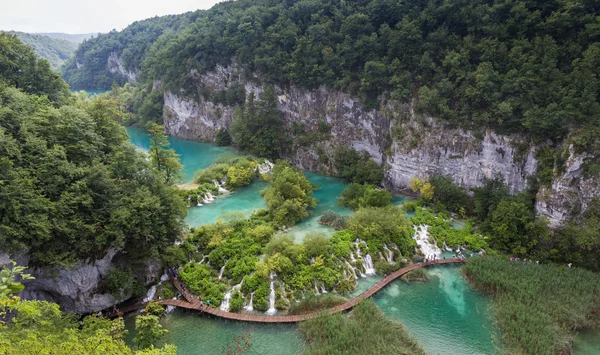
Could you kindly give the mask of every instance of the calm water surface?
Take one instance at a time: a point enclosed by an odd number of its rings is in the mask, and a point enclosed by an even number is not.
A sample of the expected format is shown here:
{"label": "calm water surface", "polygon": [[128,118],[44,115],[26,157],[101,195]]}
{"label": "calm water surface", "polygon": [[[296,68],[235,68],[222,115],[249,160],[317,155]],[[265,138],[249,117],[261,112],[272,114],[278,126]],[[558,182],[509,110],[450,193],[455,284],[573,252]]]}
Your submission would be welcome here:
{"label": "calm water surface", "polygon": [[[395,281],[374,297],[376,304],[392,319],[402,322],[428,352],[434,354],[491,354],[495,353],[492,338],[495,334],[488,319],[489,300],[467,286],[457,266],[437,266],[430,269],[431,278],[430,282],[411,282]],[[299,354],[304,340],[295,325],[255,325],[203,317],[193,313],[178,310],[164,317],[162,323],[169,332],[164,341],[177,345],[179,354],[221,354],[223,349],[234,337],[244,335],[248,330],[252,331],[252,349],[249,354]],[[213,222],[224,213],[237,211],[249,214],[253,209],[264,208],[264,200],[259,192],[267,186],[264,182],[257,181],[251,185],[202,207],[189,208],[186,220],[191,227]],[[331,234],[334,229],[317,224],[317,219],[326,209],[347,215],[351,214],[349,209],[337,207],[337,198],[346,185],[341,180],[312,173],[305,173],[310,181],[322,188],[313,195],[320,201],[311,216],[290,230],[299,242],[308,232],[317,231]],[[220,155],[233,152],[233,148],[223,148],[210,144],[193,142],[169,137],[172,146],[181,157],[186,182],[192,181],[195,171],[207,167]],[[148,150],[149,138],[141,129],[127,128],[131,142],[141,149]],[[358,295],[381,278],[375,276],[360,279],[358,288],[354,295]],[[127,322],[129,330],[133,328],[134,317],[128,317]],[[392,203],[401,205],[403,198],[398,196]],[[131,331],[129,340],[135,335]]]}

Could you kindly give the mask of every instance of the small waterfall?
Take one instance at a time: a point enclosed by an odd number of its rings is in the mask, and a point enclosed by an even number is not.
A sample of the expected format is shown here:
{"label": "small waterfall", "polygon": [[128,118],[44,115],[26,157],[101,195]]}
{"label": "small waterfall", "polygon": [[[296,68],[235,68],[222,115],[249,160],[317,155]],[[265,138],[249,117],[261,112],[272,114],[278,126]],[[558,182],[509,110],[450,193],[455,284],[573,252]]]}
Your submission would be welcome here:
{"label": "small waterfall", "polygon": [[157,290],[157,286],[155,285],[153,285],[147,292],[147,293],[146,297],[143,298],[143,302],[149,302],[153,300],[155,296]]}
{"label": "small waterfall", "polygon": [[218,188],[218,192],[221,193],[229,193],[229,190],[225,189],[222,185],[224,184],[222,183],[220,184],[217,180],[213,180],[214,185]]}
{"label": "small waterfall", "polygon": [[360,258],[361,256],[361,250],[359,244],[360,246],[360,241],[362,240],[358,239],[357,239],[354,244],[355,244],[356,248],[357,257]]}
{"label": "small waterfall", "polygon": [[254,310],[253,305],[253,296],[254,292],[253,292],[249,295],[251,295],[249,303],[243,308],[247,311],[252,311]]}
{"label": "small waterfall", "polygon": [[188,196],[187,201],[187,207],[190,208],[191,206],[191,200],[190,196]]}
{"label": "small waterfall", "polygon": [[378,251],[378,255],[380,259],[381,260],[386,261],[386,259],[383,255],[381,251]]}
{"label": "small waterfall", "polygon": [[165,313],[169,313],[173,312],[176,308],[176,307],[172,305],[168,305],[165,310]]}
{"label": "small waterfall", "polygon": [[166,271],[165,269],[165,271],[161,277],[160,276],[160,280],[159,284],[161,284],[166,281],[168,281],[170,277],[169,278],[169,274]]}
{"label": "small waterfall", "polygon": [[274,277],[277,275],[272,271],[270,274],[270,281],[271,279],[270,288],[271,292],[270,293],[269,300],[269,304],[270,304],[269,308],[265,313],[265,314],[270,315],[275,315],[277,311],[275,307],[275,296]]}
{"label": "small waterfall", "polygon": [[324,294],[328,293],[328,292],[325,287],[324,282],[321,282],[321,293]]}
{"label": "small waterfall", "polygon": [[310,261],[309,259],[309,264],[312,265],[313,265],[315,261],[315,257],[311,257]]}
{"label": "small waterfall", "polygon": [[356,261],[356,259],[353,252],[350,252],[350,257],[352,262],[355,263]]}
{"label": "small waterfall", "polygon": [[198,264],[202,264],[207,257],[208,256],[203,254],[202,257],[201,261],[198,262]]}
{"label": "small waterfall", "polygon": [[384,249],[387,261],[390,263],[392,263],[394,262],[393,257],[393,253],[384,243]]}
{"label": "small waterfall", "polygon": [[199,201],[203,201],[203,199],[200,195],[199,193],[197,196],[197,206],[200,207],[204,205]]}
{"label": "small waterfall", "polygon": [[229,305],[231,297],[231,291],[227,291],[229,292],[225,293],[224,298],[221,304],[220,309],[220,310],[224,311],[228,311],[229,309]]}
{"label": "small waterfall", "polygon": [[318,295],[320,294],[319,289],[317,285],[317,281],[315,278],[314,281],[315,294]]}
{"label": "small waterfall", "polygon": [[222,278],[223,273],[225,269],[225,267],[226,261],[225,264],[221,267],[218,277],[219,280],[223,279]]}
{"label": "small waterfall", "polygon": [[431,242],[429,239],[428,226],[424,225],[414,226],[415,233],[414,238],[417,244],[420,248],[422,254],[429,258],[431,255],[435,254],[439,256],[442,252],[440,248],[436,244]]}
{"label": "small waterfall", "polygon": [[260,175],[265,174],[271,171],[274,165],[274,164],[269,161],[270,160],[264,160],[266,161],[262,164],[259,164],[257,168]]}
{"label": "small waterfall", "polygon": [[357,277],[355,270],[355,267],[352,265],[347,261],[345,261],[345,262],[349,268],[353,275],[355,279],[358,279],[358,275]]}
{"label": "small waterfall", "polygon": [[365,254],[367,255],[363,258],[363,266],[365,270],[365,274],[368,275],[375,275],[376,273],[375,269],[374,268],[372,259],[370,255],[369,254]]}

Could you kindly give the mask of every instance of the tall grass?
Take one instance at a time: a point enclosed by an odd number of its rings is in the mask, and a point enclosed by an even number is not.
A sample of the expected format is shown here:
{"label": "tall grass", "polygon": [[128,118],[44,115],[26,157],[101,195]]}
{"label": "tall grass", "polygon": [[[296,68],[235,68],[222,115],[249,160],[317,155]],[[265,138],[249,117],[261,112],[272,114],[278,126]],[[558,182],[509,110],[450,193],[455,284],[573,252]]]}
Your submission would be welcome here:
{"label": "tall grass", "polygon": [[320,296],[311,296],[303,299],[299,302],[292,302],[289,311],[289,315],[294,315],[311,313],[322,310],[326,309],[331,308],[344,303],[348,301],[346,298],[333,294],[328,293],[328,294]]}
{"label": "tall grass", "polygon": [[522,354],[571,354],[574,336],[577,330],[600,327],[600,274],[581,269],[570,269],[548,265],[538,265],[533,263],[513,262],[497,258],[487,257],[485,258],[472,258],[463,268],[465,274],[479,289],[492,293],[495,299],[495,313],[503,344],[511,353]]}
{"label": "tall grass", "polygon": [[342,314],[320,317],[306,321],[300,324],[300,330],[308,341],[304,349],[304,354],[317,355],[360,354],[367,355],[426,354],[413,337],[409,335],[402,325],[387,319],[381,310],[370,300],[365,300],[354,308],[349,315]]}

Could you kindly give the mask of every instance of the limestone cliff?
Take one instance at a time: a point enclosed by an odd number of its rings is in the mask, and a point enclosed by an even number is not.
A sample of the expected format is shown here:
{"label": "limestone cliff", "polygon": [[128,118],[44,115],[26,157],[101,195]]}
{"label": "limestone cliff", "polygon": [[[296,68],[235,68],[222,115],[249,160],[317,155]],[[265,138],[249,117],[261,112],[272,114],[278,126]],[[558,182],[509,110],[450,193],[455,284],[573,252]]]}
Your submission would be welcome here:
{"label": "limestone cliff", "polygon": [[[125,69],[124,65],[123,65],[121,57],[116,53],[112,52],[108,58],[107,63],[107,70],[111,73],[118,74],[122,76],[130,83],[134,83],[137,79],[137,75],[139,70],[132,71]],[[80,68],[80,64],[76,62],[77,67]]]}
{"label": "limestone cliff", "polygon": [[[282,154],[295,165],[304,169],[329,174],[333,174],[332,155],[336,147],[347,145],[359,151],[368,152],[375,161],[385,167],[384,185],[392,190],[399,191],[406,189],[411,178],[416,176],[423,178],[438,174],[451,176],[457,184],[472,188],[482,186],[486,178],[491,178],[498,174],[502,176],[513,193],[521,191],[526,187],[527,178],[536,173],[537,163],[535,157],[536,147],[520,135],[504,136],[490,131],[477,133],[449,127],[433,118],[417,116],[409,103],[385,102],[376,110],[366,109],[357,98],[342,92],[321,88],[314,90],[306,90],[292,85],[286,88],[275,88],[279,101],[279,107],[288,133],[296,131]],[[171,92],[165,92],[163,117],[167,134],[183,138],[213,142],[216,133],[220,127],[229,127],[232,121],[234,108],[214,103],[202,96],[182,98]],[[242,76],[234,64],[228,67],[219,66],[214,70],[203,75],[194,75],[199,86],[212,92],[222,91],[233,85],[244,86],[246,94],[253,92],[259,97],[264,87],[259,78]],[[555,226],[565,215],[561,207],[567,196],[563,184],[560,178],[553,183],[553,193],[546,193],[549,197],[537,207],[539,212],[550,217]],[[589,199],[594,193],[577,195],[580,202]],[[576,167],[577,158],[567,163],[567,171]],[[323,125],[328,128],[326,135],[322,129]],[[581,207],[585,208],[585,203],[578,202]],[[585,182],[594,185],[598,182]]]}
{"label": "limestone cliff", "polygon": [[[50,301],[59,304],[64,311],[83,314],[96,312],[113,306],[131,297],[131,294],[127,294],[121,299],[117,299],[110,294],[101,292],[101,283],[110,270],[114,268],[118,258],[119,251],[115,249],[110,249],[103,258],[92,262],[78,262],[75,266],[65,267],[52,267],[28,268],[25,272],[31,274],[36,279],[24,281],[25,289],[18,295],[25,299],[33,299]],[[161,269],[158,263],[149,261],[145,265],[142,276],[147,284],[157,281],[160,276]],[[18,265],[29,265],[29,257],[25,254],[11,257],[4,253],[0,252],[0,265],[7,264],[10,259],[15,260]]]}

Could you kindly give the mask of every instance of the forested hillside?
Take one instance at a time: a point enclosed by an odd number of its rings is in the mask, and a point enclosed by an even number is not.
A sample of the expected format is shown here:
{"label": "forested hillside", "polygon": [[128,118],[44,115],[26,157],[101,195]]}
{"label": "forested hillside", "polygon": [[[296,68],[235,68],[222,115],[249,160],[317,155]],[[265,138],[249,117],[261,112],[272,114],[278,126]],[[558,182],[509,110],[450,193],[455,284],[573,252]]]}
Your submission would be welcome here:
{"label": "forested hillside", "polygon": [[62,74],[72,89],[78,90],[83,89],[109,89],[114,82],[123,85],[127,80],[118,73],[110,72],[108,66],[108,59],[113,53],[118,56],[125,70],[135,70],[140,67],[142,61],[152,45],[161,35],[169,33],[176,32],[179,28],[191,25],[201,12],[197,11],[179,15],[169,15],[135,22],[120,32],[114,31],[104,34],[100,34],[96,37],[83,41],[78,48],[74,56],[65,63]]}
{"label": "forested hillside", "polygon": [[27,251],[31,257],[30,265],[60,265],[71,264],[79,260],[94,260],[103,257],[109,248],[117,248],[127,253],[131,263],[157,254],[162,248],[171,245],[181,230],[185,207],[175,190],[128,141],[124,128],[119,125],[121,114],[114,102],[99,98],[89,101],[77,101],[69,92],[66,84],[50,67],[46,60],[36,58],[32,48],[24,45],[13,35],[2,33],[0,37],[0,250],[12,254]]}
{"label": "forested hillside", "polygon": [[34,48],[37,56],[47,59],[54,70],[58,71],[64,61],[70,58],[74,53],[77,48],[77,43],[62,39],[53,38],[44,35],[19,32],[9,32],[14,34],[24,43]]}
{"label": "forested hillside", "polygon": [[[502,133],[526,132],[539,141],[564,139],[572,128],[584,127],[595,130],[599,121],[600,53],[600,3],[588,0],[548,1],[523,1],[503,0],[492,2],[478,0],[448,1],[434,0],[402,2],[387,0],[355,1],[255,1],[243,0],[219,4],[194,19],[185,14],[168,20],[184,25],[184,17],[195,24],[155,40],[161,31],[157,30],[132,42],[127,40],[128,34],[143,28],[164,27],[165,18],[152,19],[136,23],[120,33],[112,33],[86,42],[77,53],[77,59],[88,57],[97,59],[96,67],[77,70],[72,62],[65,72],[65,78],[73,87],[108,88],[112,82],[104,69],[106,55],[112,51],[122,51],[125,66],[131,68],[141,64],[127,57],[132,53],[147,53],[141,65],[143,81],[161,80],[164,89],[179,92],[182,88],[193,97],[201,85],[193,76],[211,69],[217,64],[228,65],[233,58],[243,70],[280,85],[297,84],[311,89],[323,85],[358,95],[371,107],[377,106],[381,99],[418,100],[417,110],[456,125],[470,128],[491,127]],[[596,149],[598,143],[588,136],[579,146],[583,149]],[[115,76],[114,81],[122,83],[123,79]]]}
{"label": "forested hillside", "polygon": [[52,32],[48,33],[38,33],[36,34],[41,35],[53,38],[64,40],[78,44],[83,42],[83,41],[91,38],[92,37],[97,35],[97,33],[74,34],[63,33],[57,32]]}

